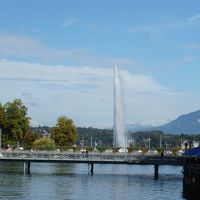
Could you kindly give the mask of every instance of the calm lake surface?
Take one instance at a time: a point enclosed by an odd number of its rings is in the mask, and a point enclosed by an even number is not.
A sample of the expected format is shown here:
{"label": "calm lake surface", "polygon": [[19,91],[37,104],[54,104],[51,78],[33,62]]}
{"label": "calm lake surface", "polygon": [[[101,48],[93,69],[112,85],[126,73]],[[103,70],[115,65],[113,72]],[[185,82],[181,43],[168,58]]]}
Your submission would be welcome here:
{"label": "calm lake surface", "polygon": [[178,200],[182,199],[182,181],[183,177],[181,173],[182,167],[170,166],[160,166],[159,169],[160,174],[157,180],[154,179],[153,173],[154,169],[153,166],[117,165],[100,165],[94,164],[94,175],[88,175],[88,164],[60,164],[38,163],[31,163],[31,174],[29,175],[24,174],[23,169],[23,163],[6,163],[0,162],[0,200],[9,200],[13,199],[18,200],[65,200],[107,200],[105,199],[112,200],[159,200],[159,199],[166,200]]}

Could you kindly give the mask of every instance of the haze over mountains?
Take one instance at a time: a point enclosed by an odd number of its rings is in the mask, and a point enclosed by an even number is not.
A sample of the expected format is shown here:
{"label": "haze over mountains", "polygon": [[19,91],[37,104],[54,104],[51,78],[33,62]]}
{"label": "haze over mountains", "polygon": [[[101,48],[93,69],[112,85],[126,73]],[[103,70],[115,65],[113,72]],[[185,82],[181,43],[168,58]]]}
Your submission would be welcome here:
{"label": "haze over mountains", "polygon": [[165,132],[163,133],[181,134],[181,133],[188,134],[200,134],[200,110],[186,114],[184,114],[180,116],[174,120],[168,123],[161,126],[153,127],[138,126],[130,125],[127,126],[127,129],[133,131],[142,131],[159,130]]}

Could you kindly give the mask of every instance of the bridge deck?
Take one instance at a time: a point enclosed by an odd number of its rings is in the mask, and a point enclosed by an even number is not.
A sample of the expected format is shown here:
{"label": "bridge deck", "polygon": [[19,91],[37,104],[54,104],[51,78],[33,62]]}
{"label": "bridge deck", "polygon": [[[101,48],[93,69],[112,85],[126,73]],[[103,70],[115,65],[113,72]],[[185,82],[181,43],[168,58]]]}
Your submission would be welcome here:
{"label": "bridge deck", "polygon": [[27,151],[18,151],[8,152],[4,151],[0,153],[0,162],[33,162],[66,163],[88,163],[111,164],[127,164],[150,165],[172,165],[183,166],[186,157],[178,156],[167,155],[162,158],[161,157],[161,156],[157,154],[153,155],[144,154],[130,153],[105,153],[89,152],[89,154],[84,154],[80,152],[61,152],[63,153],[55,152],[49,152],[33,151],[35,152]]}

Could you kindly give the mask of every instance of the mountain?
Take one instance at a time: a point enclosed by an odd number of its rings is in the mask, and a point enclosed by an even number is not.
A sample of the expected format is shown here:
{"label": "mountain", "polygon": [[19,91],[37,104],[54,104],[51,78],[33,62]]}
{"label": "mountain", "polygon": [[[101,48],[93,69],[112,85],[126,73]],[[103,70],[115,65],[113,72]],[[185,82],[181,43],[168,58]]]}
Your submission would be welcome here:
{"label": "mountain", "polygon": [[184,114],[180,116],[176,119],[164,125],[157,127],[153,127],[155,128],[164,132],[164,133],[168,133],[181,134],[181,133],[188,134],[199,134],[200,132],[200,110],[186,114]]}
{"label": "mountain", "polygon": [[155,127],[135,127],[130,128],[132,127],[129,125],[128,130],[135,131],[142,131],[159,130],[165,132],[163,133],[181,134],[181,133],[186,134],[200,134],[200,110],[186,114],[184,114],[180,116],[176,119],[168,123],[161,126]]}
{"label": "mountain", "polygon": [[134,124],[127,124],[125,125],[126,129],[127,130],[133,132],[139,131],[143,131],[153,129],[153,126],[136,123],[132,123]]}

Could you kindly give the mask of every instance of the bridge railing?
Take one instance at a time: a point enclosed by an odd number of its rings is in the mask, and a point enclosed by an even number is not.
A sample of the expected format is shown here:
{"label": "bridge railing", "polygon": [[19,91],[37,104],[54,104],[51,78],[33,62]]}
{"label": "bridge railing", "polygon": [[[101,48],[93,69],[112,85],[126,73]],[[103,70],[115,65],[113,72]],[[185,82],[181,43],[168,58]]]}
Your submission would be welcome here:
{"label": "bridge railing", "polygon": [[[146,161],[144,162],[152,162],[164,159],[158,154],[151,155],[136,153],[109,153],[103,152],[105,153],[93,152],[86,153],[78,152],[69,152],[41,151],[14,151],[10,152],[6,151],[2,151],[1,153],[0,151],[0,160],[35,160],[39,161],[43,160],[52,161],[103,161],[107,162],[111,161],[116,162],[134,162],[134,163]],[[165,161],[166,159],[170,162],[174,162],[174,160],[178,158],[172,156],[165,156]]]}
{"label": "bridge railing", "polygon": [[118,154],[110,153],[102,153],[92,152],[85,154],[87,153],[77,152],[54,152],[48,151],[50,152],[42,151],[33,151],[35,152],[27,151],[14,151],[10,152],[6,151],[2,151],[0,154],[0,159],[23,159],[30,160],[28,159],[35,160],[81,160],[85,159],[98,160],[123,160],[127,158],[127,154],[122,153]]}

